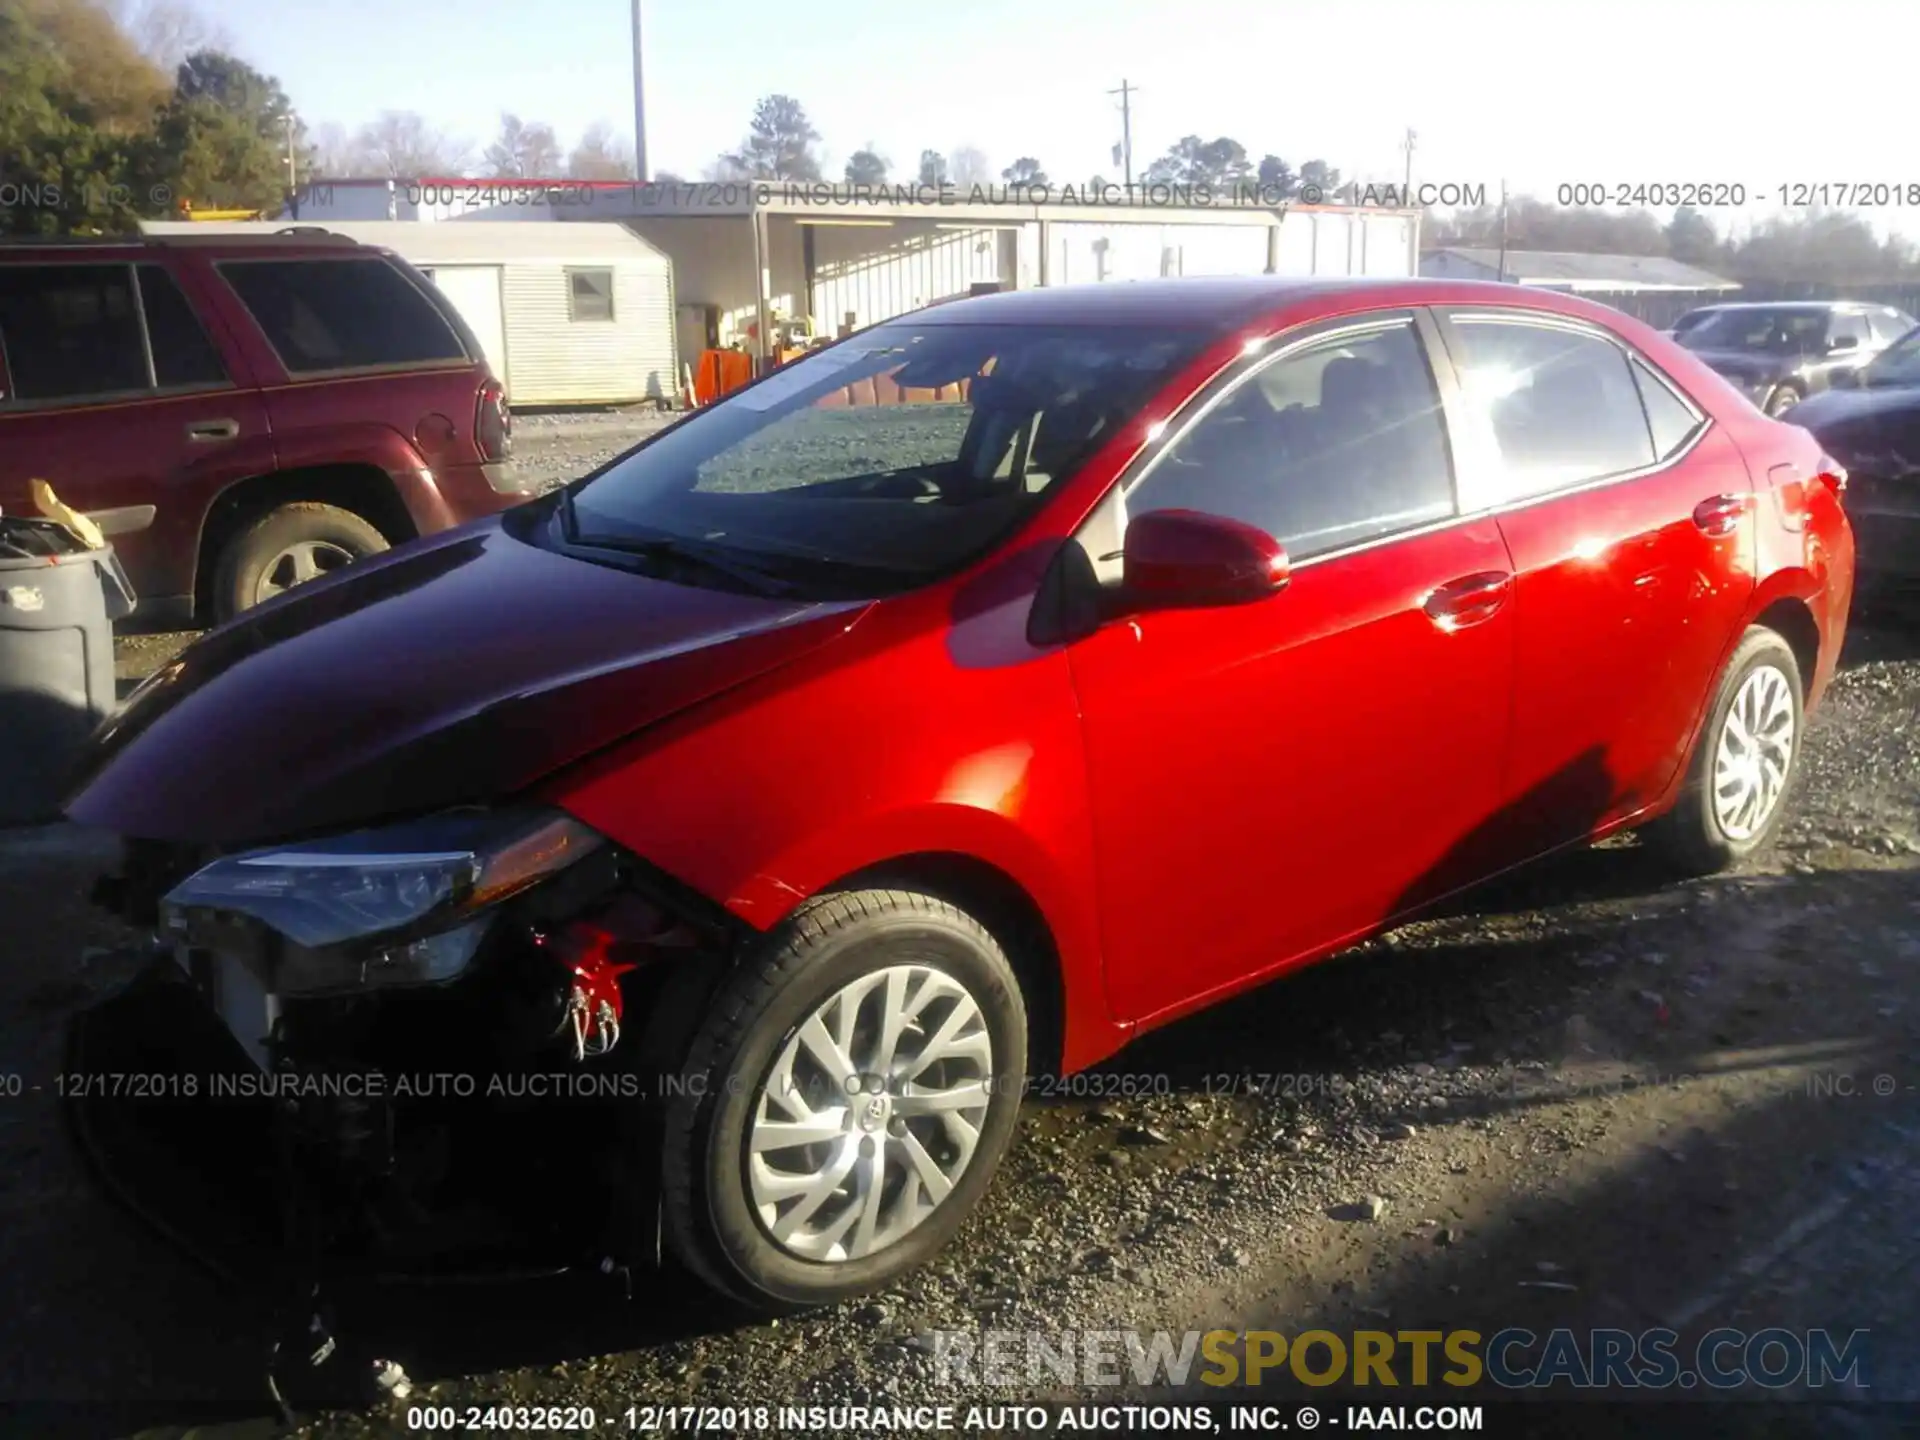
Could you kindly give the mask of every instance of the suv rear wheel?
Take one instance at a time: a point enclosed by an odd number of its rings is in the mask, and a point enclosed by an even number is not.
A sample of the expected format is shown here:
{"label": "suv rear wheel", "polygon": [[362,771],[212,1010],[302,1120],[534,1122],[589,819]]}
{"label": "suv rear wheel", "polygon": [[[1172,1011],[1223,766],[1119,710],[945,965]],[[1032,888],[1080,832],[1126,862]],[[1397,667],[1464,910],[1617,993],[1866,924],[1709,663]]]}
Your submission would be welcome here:
{"label": "suv rear wheel", "polygon": [[999,943],[977,920],[943,900],[911,891],[867,890],[826,894],[802,909],[720,988],[694,1038],[683,1079],[664,1116],[663,1194],[666,1241],[679,1259],[705,1281],[758,1310],[777,1312],[825,1303],[888,1284],[943,1246],[983,1195],[1013,1132],[1026,1056],[1026,1017],[1019,984]]}
{"label": "suv rear wheel", "polygon": [[359,559],[390,548],[386,539],[372,524],[352,512],[327,504],[303,502],[280,506],[247,523],[227,543],[218,562],[213,596],[217,620],[223,621],[304,582],[332,573]]}

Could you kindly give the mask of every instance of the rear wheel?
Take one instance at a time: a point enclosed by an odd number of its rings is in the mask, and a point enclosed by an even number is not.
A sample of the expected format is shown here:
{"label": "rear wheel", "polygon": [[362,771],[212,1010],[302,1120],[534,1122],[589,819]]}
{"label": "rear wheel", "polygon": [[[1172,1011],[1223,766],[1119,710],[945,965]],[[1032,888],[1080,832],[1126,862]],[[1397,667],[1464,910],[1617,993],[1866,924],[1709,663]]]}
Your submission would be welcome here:
{"label": "rear wheel", "polygon": [[979,922],[941,899],[913,892],[872,890],[830,894],[808,905],[722,988],[695,1036],[682,1085],[667,1103],[662,1185],[666,1239],[677,1257],[704,1280],[757,1310],[778,1312],[826,1303],[886,1285],[940,1249],[982,1197],[1012,1134],[1026,1059],[1026,1017],[1017,981],[1000,944]]}
{"label": "rear wheel", "polygon": [[303,502],[278,507],[249,522],[226,543],[215,575],[214,600],[217,620],[222,621],[309,580],[320,578],[367,556],[390,548],[386,539],[371,523],[349,511],[321,503]]}
{"label": "rear wheel", "polygon": [[1804,722],[1802,678],[1793,651],[1777,632],[1755,626],[1745,634],[1725,674],[1695,750],[1686,788],[1673,810],[1649,828],[1648,836],[1682,872],[1703,874],[1721,870],[1765,848],[1777,833],[1797,770]]}

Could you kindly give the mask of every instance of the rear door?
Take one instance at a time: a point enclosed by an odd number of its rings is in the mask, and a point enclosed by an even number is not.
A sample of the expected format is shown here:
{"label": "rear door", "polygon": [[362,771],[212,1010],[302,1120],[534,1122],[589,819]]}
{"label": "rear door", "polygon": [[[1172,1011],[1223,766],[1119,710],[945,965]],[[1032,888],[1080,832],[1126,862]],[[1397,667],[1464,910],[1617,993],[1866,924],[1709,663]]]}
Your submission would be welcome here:
{"label": "rear door", "polygon": [[0,508],[32,512],[30,481],[41,477],[72,507],[92,515],[113,540],[147,615],[190,603],[198,535],[211,497],[228,484],[272,463],[265,413],[258,396],[209,333],[178,284],[161,263],[81,258],[52,262],[0,262],[0,341],[6,348],[10,384],[0,403]]}
{"label": "rear door", "polygon": [[1511,760],[1504,784],[1520,847],[1535,853],[1641,809],[1660,796],[1683,762],[1691,731],[1748,606],[1753,587],[1756,515],[1753,483],[1735,445],[1674,385],[1607,331],[1540,312],[1489,309],[1442,312],[1442,328],[1461,376],[1469,419],[1481,427],[1482,447],[1461,481],[1475,503],[1493,507],[1515,566],[1517,660]]}
{"label": "rear door", "polygon": [[[1193,1002],[1372,925],[1480,871],[1487,820],[1498,806],[1513,661],[1510,568],[1495,522],[1458,514],[1441,399],[1419,316],[1402,312],[1351,319],[1294,343],[1214,397],[1149,466],[1093,518],[1092,530],[1159,508],[1194,509],[1260,526],[1285,544],[1294,570],[1285,590],[1251,605],[1142,614],[1115,621],[1069,649],[1087,751],[1104,949],[1115,1014],[1136,1021]],[[1118,544],[1089,534],[1092,553],[1109,556]]]}
{"label": "rear door", "polygon": [[266,391],[281,467],[333,463],[356,450],[372,450],[397,434],[430,469],[479,462],[473,431],[484,360],[471,354],[423,277],[376,252],[319,255],[238,257],[219,260],[215,267],[286,373],[287,381]]}

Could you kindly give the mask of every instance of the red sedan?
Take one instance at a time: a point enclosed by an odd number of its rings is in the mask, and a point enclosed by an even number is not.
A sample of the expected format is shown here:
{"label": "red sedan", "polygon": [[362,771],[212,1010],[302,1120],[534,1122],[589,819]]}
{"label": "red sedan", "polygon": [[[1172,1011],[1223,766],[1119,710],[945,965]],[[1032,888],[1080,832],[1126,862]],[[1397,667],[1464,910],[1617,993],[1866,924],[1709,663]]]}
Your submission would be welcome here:
{"label": "red sedan", "polygon": [[[1683,348],[1608,308],[1508,285],[1259,278],[1047,289],[971,299],[894,320],[785,367],[546,499],[401,548],[251,611],[161,671],[102,735],[69,813],[129,837],[117,902],[158,927],[160,968],[200,991],[249,1064],[289,1073],[362,1068],[630,1074],[649,1124],[581,1121],[653,1177],[613,1203],[711,1284],[763,1309],[820,1303],[887,1283],[940,1247],[979,1200],[1010,1137],[1025,1075],[1094,1065],[1146,1029],[1325,956],[1507,867],[1635,825],[1691,872],[1738,862],[1778,829],[1806,725],[1840,653],[1854,570],[1842,474],[1805,431],[1774,422]],[[463,1118],[401,1102],[345,1156],[317,1096],[300,1142],[330,1165],[380,1154],[358,1196],[406,1185],[473,1195],[500,1183],[505,1129],[483,1125],[435,1167],[406,1163]],[[558,1099],[518,1144],[554,1143],[581,1112]],[[597,1179],[572,1163],[543,1173],[575,1204]]]}

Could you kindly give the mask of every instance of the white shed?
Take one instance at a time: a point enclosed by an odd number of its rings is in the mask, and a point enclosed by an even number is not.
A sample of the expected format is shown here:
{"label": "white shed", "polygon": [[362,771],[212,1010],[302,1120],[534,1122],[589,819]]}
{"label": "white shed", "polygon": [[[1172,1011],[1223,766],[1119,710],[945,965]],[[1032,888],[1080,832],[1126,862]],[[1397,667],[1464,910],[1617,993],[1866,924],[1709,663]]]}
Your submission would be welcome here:
{"label": "white shed", "polygon": [[[674,400],[679,391],[672,266],[664,253],[619,223],[521,224],[474,221],[456,224],[424,224],[406,221],[335,221],[323,228],[394,252],[427,274],[471,326],[516,408]],[[145,222],[148,233],[226,231],[264,233],[287,228],[285,221],[262,222]]]}

